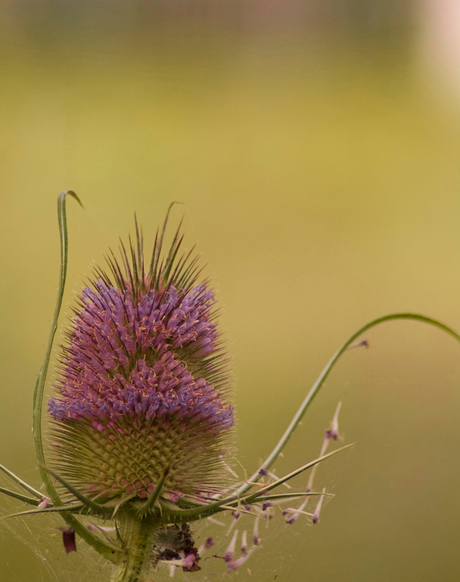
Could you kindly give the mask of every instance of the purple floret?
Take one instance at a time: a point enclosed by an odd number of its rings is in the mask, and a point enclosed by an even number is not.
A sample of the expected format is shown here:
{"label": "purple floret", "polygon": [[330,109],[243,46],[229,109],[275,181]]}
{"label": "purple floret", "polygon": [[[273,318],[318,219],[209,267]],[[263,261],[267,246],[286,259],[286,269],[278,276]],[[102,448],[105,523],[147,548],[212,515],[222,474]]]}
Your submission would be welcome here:
{"label": "purple floret", "polygon": [[178,291],[172,284],[165,290],[157,291],[150,289],[140,296],[128,289],[119,290],[99,278],[94,289],[85,287],[81,299],[81,309],[74,320],[69,344],[65,350],[59,387],[60,397],[49,399],[49,411],[56,420],[77,419],[89,419],[96,428],[123,416],[152,418],[173,416],[181,419],[204,420],[214,429],[227,429],[233,425],[233,409],[222,401],[222,394],[211,383],[213,374],[216,370],[211,357],[216,351],[217,331],[209,315],[215,296],[203,283],[187,291]]}

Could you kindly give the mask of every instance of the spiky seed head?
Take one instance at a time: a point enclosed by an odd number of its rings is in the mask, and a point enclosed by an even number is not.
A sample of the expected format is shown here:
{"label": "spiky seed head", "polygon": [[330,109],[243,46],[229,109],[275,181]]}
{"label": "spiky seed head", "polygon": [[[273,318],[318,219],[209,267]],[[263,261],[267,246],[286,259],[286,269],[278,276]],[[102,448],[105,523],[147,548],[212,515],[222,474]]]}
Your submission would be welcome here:
{"label": "spiky seed head", "polygon": [[131,499],[145,500],[167,473],[161,496],[173,502],[186,495],[206,499],[222,490],[226,483],[221,458],[228,454],[229,429],[233,426],[233,411],[229,401],[229,378],[227,362],[217,328],[214,295],[206,281],[198,282],[197,258],[190,255],[177,259],[182,240],[178,229],[169,252],[163,253],[163,239],[167,218],[160,236],[157,232],[150,268],[145,268],[142,236],[136,224],[137,240],[136,249],[130,242],[129,253],[121,245],[122,267],[113,254],[109,259],[109,275],[98,268],[93,283],[83,290],[61,354],[60,374],[56,387],[60,396],[49,400],[49,411],[53,419],[54,449],[54,464],[64,478],[76,488],[100,502],[108,502],[119,505]]}

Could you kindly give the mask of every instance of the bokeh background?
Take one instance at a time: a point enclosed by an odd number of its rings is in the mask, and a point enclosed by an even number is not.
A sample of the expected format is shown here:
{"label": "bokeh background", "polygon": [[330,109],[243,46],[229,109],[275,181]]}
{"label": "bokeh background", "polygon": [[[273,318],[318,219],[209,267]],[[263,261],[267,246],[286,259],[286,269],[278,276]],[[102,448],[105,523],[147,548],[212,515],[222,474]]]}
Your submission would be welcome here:
{"label": "bokeh background", "polygon": [[[66,303],[70,305],[94,262],[101,263],[107,248],[132,231],[135,211],[150,242],[171,200],[184,203],[173,212],[176,223],[184,213],[187,246],[197,242],[218,293],[235,374],[238,460],[250,473],[278,439],[305,394],[339,344],[366,321],[389,312],[410,310],[425,313],[460,329],[460,77],[459,6],[457,0],[242,0],[99,0],[2,0],[0,8],[0,292],[1,348],[0,462],[38,485],[31,432],[32,391],[43,353],[55,299],[59,252],[55,205],[58,192],[72,187],[83,199],[85,211],[69,203],[70,261]],[[368,333],[370,348],[350,351],[333,372],[275,470],[281,474],[316,456],[338,400],[344,400],[340,424],[345,443],[356,442],[355,450],[320,467],[318,485],[336,494],[314,528],[301,521],[290,527],[274,519],[264,534],[264,546],[233,579],[264,581],[450,581],[459,580],[460,488],[460,346],[437,330],[412,322],[392,322]],[[106,580],[89,551],[64,557],[56,522],[34,518],[0,523],[0,578],[1,582]],[[216,579],[211,560],[196,580]],[[0,499],[3,515],[22,506]]]}

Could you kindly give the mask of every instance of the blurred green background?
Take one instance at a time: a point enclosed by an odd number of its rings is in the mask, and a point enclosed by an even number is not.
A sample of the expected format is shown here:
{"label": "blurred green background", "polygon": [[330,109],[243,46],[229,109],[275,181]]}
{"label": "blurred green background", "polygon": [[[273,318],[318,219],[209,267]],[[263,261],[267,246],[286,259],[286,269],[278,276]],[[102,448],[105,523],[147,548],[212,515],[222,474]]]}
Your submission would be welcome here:
{"label": "blurred green background", "polygon": [[[221,2],[213,0],[64,2],[1,1],[0,32],[0,225],[2,274],[0,280],[1,351],[0,462],[38,485],[31,433],[31,395],[43,353],[55,299],[59,252],[55,205],[58,192],[72,187],[83,199],[85,211],[69,203],[70,262],[66,303],[70,305],[94,262],[100,264],[107,249],[132,230],[135,211],[150,242],[171,200],[182,201],[174,220],[185,214],[186,244],[197,242],[223,308],[222,325],[230,339],[236,386],[238,460],[250,473],[276,442],[311,384],[342,341],[369,319],[394,311],[419,311],[460,329],[460,138],[458,66],[460,55],[454,2],[312,1]],[[390,323],[367,334],[371,348],[349,352],[333,373],[275,470],[288,471],[316,456],[338,400],[344,399],[340,421],[345,443],[358,442],[353,452],[320,468],[318,485],[336,494],[313,529],[300,520],[289,528],[278,517],[262,535],[265,546],[247,563],[252,573],[238,572],[239,580],[381,581],[453,581],[459,579],[460,396],[459,383],[460,346],[440,332],[417,323]],[[29,521],[0,523],[0,581],[104,580],[88,552],[64,557],[56,527],[32,516]],[[210,561],[196,580],[215,579]],[[5,502],[3,514],[22,507]]]}

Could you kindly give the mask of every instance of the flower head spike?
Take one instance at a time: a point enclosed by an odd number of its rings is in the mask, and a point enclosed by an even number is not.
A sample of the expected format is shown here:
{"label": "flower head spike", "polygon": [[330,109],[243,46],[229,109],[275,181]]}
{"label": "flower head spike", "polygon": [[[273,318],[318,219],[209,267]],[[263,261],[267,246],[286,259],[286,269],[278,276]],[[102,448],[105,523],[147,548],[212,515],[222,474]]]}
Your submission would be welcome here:
{"label": "flower head spike", "polygon": [[[207,499],[220,492],[229,479],[223,478],[221,458],[228,449],[229,430],[233,424],[232,406],[228,403],[229,381],[225,356],[217,329],[214,296],[206,281],[199,283],[196,257],[177,258],[182,239],[178,230],[168,253],[163,253],[163,233],[157,236],[149,269],[145,270],[142,235],[137,227],[136,249],[130,242],[129,251],[121,244],[122,266],[113,255],[109,258],[110,274],[98,269],[95,280],[83,290],[61,357],[60,376],[57,385],[59,396],[49,401],[49,411],[53,418],[55,468],[69,484],[99,503],[110,503],[118,508],[132,500],[140,512],[148,506],[153,511],[152,496],[175,504],[182,498]],[[161,491],[155,490],[162,480]]]}

